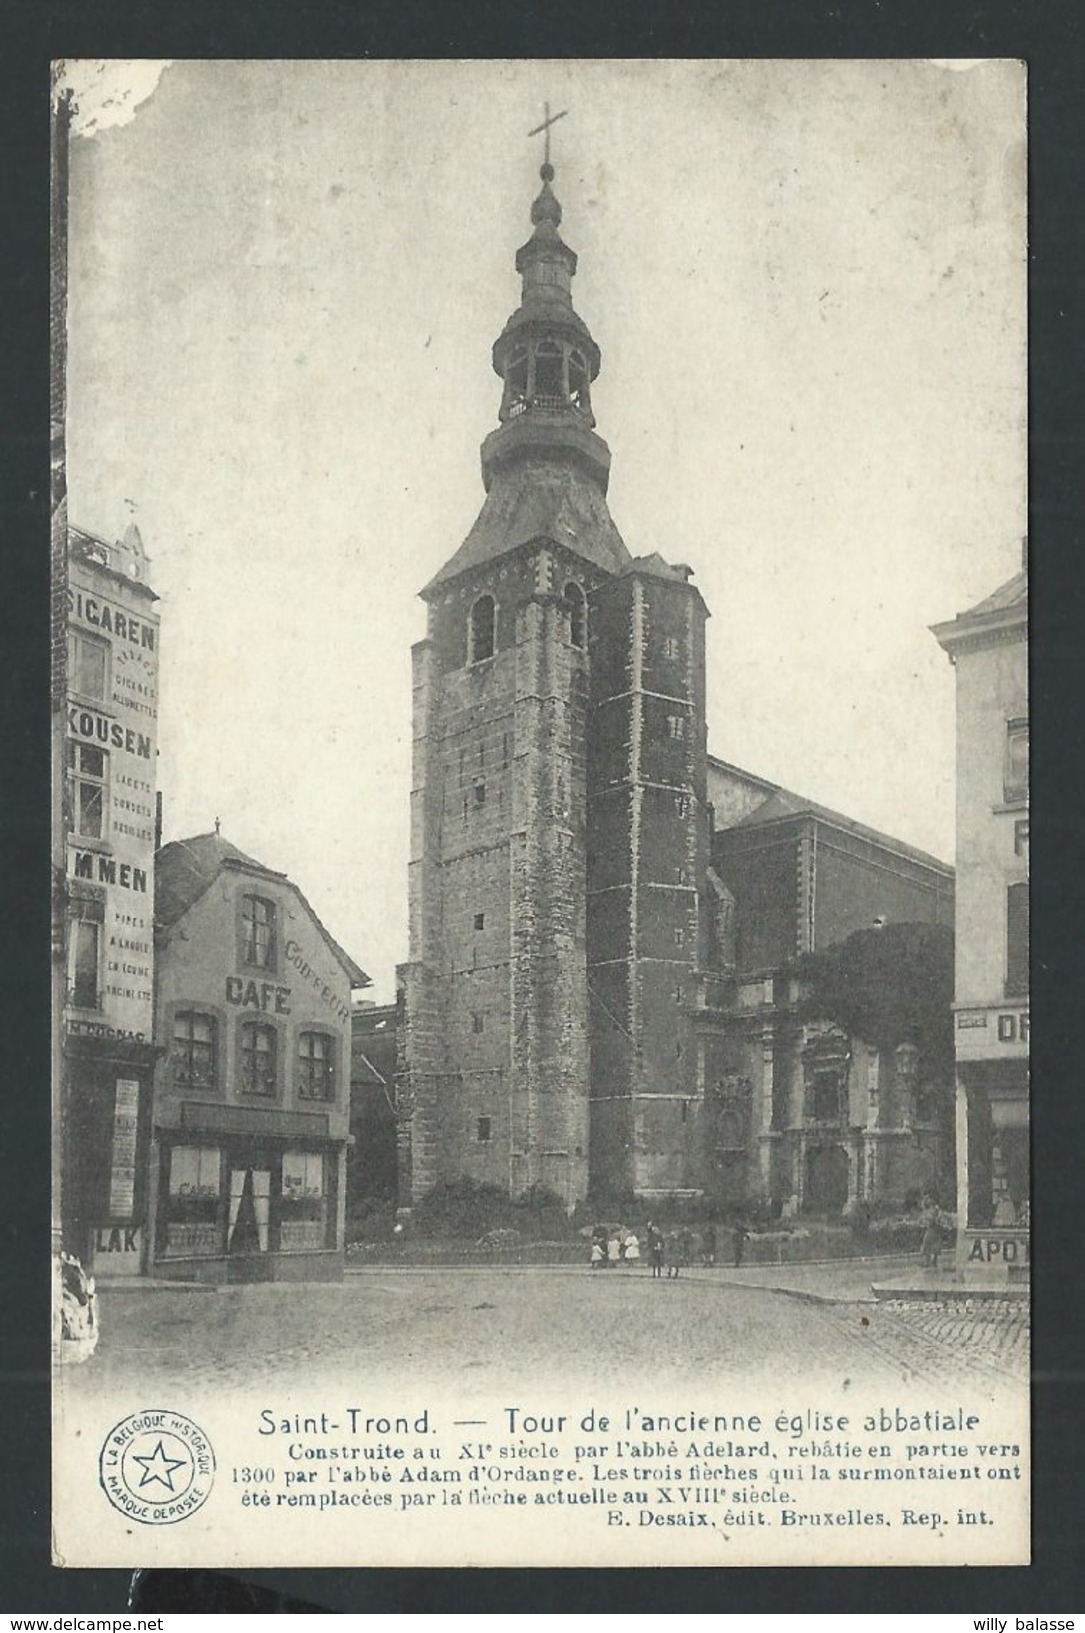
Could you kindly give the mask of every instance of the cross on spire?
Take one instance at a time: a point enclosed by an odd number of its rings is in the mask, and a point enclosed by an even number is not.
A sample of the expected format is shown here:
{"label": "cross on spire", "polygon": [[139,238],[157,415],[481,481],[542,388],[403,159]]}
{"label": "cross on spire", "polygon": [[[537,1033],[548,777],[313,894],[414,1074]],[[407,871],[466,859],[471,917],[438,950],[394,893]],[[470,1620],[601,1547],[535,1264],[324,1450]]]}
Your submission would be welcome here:
{"label": "cross on spire", "polygon": [[[550,127],[567,114],[568,110],[562,110],[551,116],[550,111],[550,105],[547,100],[544,104],[544,121],[527,134],[530,138],[543,132],[544,136],[544,162],[543,167],[544,179],[548,180],[552,178],[552,169],[550,162]],[[545,171],[550,171],[551,175],[546,175]]]}

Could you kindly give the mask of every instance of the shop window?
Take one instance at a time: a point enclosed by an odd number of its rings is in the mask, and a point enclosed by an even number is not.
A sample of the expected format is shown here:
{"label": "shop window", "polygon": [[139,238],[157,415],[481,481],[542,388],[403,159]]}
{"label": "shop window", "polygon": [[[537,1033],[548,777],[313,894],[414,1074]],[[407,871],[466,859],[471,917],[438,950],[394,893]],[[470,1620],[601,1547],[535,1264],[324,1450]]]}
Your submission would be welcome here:
{"label": "shop window", "polygon": [[325,1156],[321,1153],[294,1151],[283,1154],[280,1217],[280,1248],[286,1252],[319,1249],[327,1246],[329,1203]]}
{"label": "shop window", "polygon": [[80,742],[68,741],[66,755],[67,767],[68,815],[73,834],[80,839],[99,840],[107,837],[107,798],[109,762],[105,750]]}
{"label": "shop window", "polygon": [[99,903],[77,903],[76,908],[77,915],[71,925],[69,944],[69,1002],[77,1008],[97,1010],[101,1007],[101,956],[104,910]]}
{"label": "shop window", "polygon": [[273,902],[255,895],[244,895],[242,905],[243,947],[242,955],[244,963],[261,968],[270,969],[275,968],[276,948],[276,910]]}
{"label": "shop window", "polygon": [[1008,996],[1017,996],[1027,994],[1029,989],[1029,888],[1027,882],[1019,882],[1009,886],[1007,890],[1007,947],[1005,991]]}
{"label": "shop window", "polygon": [[260,1023],[250,1022],[243,1024],[240,1030],[241,1058],[241,1093],[254,1096],[273,1097],[277,1089],[277,1035],[274,1028]]}
{"label": "shop window", "polygon": [[109,645],[104,639],[78,631],[70,631],[68,637],[68,684],[70,690],[95,701],[106,701],[108,690]]}
{"label": "shop window", "polygon": [[166,1208],[165,1253],[173,1257],[194,1257],[218,1254],[222,1249],[222,1230],[220,1212],[221,1186],[221,1150],[211,1147],[174,1146],[170,1153]]}
{"label": "shop window", "polygon": [[476,1141],[481,1144],[490,1143],[492,1138],[492,1119],[488,1116],[481,1116],[477,1118],[476,1129]]}
{"label": "shop window", "polygon": [[495,650],[495,624],[496,608],[494,598],[487,593],[477,599],[472,606],[469,617],[468,663],[475,664],[492,658]]}
{"label": "shop window", "polygon": [[571,581],[564,587],[563,600],[570,619],[570,638],[573,646],[583,649],[586,643],[586,604],[583,590],[575,581]]}
{"label": "shop window", "polygon": [[217,1084],[216,1061],[216,1021],[214,1016],[192,1010],[180,1010],[175,1013],[170,1059],[172,1084],[177,1089],[214,1089]]}
{"label": "shop window", "polygon": [[1023,718],[1008,721],[1004,775],[1004,798],[1007,803],[1018,802],[1027,798],[1029,781],[1029,722]]}
{"label": "shop window", "polygon": [[320,1032],[308,1031],[299,1034],[299,1068],[298,1091],[299,1098],[310,1100],[327,1101],[333,1099],[333,1061],[334,1041],[329,1035]]}

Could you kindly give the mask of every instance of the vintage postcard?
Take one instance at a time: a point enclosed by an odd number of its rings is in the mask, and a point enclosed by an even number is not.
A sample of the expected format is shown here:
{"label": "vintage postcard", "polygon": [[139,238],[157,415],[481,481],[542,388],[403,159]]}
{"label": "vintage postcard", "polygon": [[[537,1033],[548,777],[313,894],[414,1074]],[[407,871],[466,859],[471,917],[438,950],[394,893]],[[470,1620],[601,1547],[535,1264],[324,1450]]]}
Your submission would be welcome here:
{"label": "vintage postcard", "polygon": [[1029,1093],[1025,70],[1018,61],[101,61],[58,61],[54,73],[54,1556],[60,1565],[985,1565],[1029,1560]]}

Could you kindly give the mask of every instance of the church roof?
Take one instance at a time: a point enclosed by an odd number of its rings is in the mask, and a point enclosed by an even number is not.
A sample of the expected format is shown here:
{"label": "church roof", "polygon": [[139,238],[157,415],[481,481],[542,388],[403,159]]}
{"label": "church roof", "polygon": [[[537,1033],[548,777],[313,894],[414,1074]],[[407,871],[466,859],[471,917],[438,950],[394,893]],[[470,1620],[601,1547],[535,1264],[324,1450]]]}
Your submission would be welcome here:
{"label": "church roof", "polygon": [[759,803],[742,817],[716,829],[716,838],[739,829],[748,830],[797,818],[810,818],[848,832],[871,843],[890,848],[896,853],[947,874],[953,872],[950,864],[900,840],[863,824],[843,814],[709,754],[707,758],[709,773],[715,768],[746,785],[752,797],[762,796]]}
{"label": "church roof", "polygon": [[970,609],[958,615],[959,620],[969,620],[975,618],[983,618],[991,614],[1027,608],[1028,596],[1027,573],[1023,569],[992,593]]}
{"label": "church roof", "polygon": [[622,571],[628,574],[639,574],[687,584],[690,574],[689,568],[677,567],[666,562],[657,551],[647,555],[633,558],[627,562]]}
{"label": "church roof", "polygon": [[545,539],[572,551],[609,574],[621,572],[631,558],[610,514],[600,486],[572,465],[529,462],[497,472],[478,517],[462,545],[422,591],[423,596],[469,569],[481,567],[534,540]]}
{"label": "church roof", "polygon": [[777,787],[764,803],[737,823],[736,828],[748,829],[796,817],[806,817],[846,831],[869,842],[890,848],[899,854],[944,873],[953,872],[950,864],[903,841],[867,826],[843,814],[784,788]]}
{"label": "church roof", "polygon": [[220,834],[208,833],[169,843],[160,848],[155,857],[155,927],[170,928],[198,901],[224,870],[234,870],[272,881],[292,891],[304,907],[331,952],[347,974],[353,989],[371,986],[371,979],[333,938],[298,887],[283,873],[268,868],[243,852]]}
{"label": "church roof", "polygon": [[932,633],[949,654],[962,645],[985,644],[985,636],[992,631],[997,639],[1000,632],[1013,630],[1028,617],[1028,568],[1024,568],[991,594],[953,619],[931,626]]}

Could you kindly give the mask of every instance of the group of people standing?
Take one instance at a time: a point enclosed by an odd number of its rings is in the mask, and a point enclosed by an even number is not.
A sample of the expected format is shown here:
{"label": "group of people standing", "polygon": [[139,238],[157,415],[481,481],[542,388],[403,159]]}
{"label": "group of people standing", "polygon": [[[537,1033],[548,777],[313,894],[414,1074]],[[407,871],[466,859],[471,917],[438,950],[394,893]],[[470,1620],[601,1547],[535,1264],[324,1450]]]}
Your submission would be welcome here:
{"label": "group of people standing", "polygon": [[639,1262],[641,1257],[640,1242],[636,1232],[621,1226],[611,1228],[600,1224],[593,1228],[591,1241],[590,1262],[593,1269],[607,1268],[619,1264]]}
{"label": "group of people standing", "polygon": [[[695,1232],[687,1225],[666,1232],[650,1219],[644,1229],[643,1254],[649,1264],[653,1278],[676,1278],[682,1270],[698,1263],[710,1268],[717,1263],[718,1231],[716,1222],[710,1221]],[[642,1243],[636,1232],[622,1225],[612,1227],[600,1223],[592,1229],[590,1260],[592,1269],[603,1269],[629,1263],[639,1263],[642,1258]],[[750,1233],[743,1221],[736,1220],[731,1229],[733,1264],[739,1267],[743,1262],[745,1245]]]}

